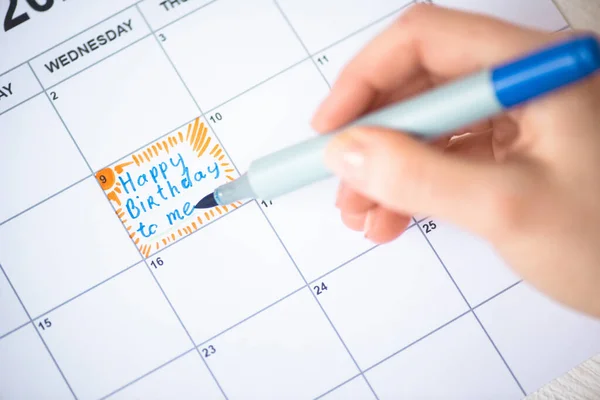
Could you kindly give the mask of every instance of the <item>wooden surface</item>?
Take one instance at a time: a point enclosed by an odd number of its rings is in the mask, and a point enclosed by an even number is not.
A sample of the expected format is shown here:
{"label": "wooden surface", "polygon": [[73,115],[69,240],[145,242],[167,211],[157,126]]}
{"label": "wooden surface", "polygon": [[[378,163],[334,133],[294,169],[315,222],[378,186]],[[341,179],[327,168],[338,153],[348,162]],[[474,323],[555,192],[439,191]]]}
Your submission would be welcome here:
{"label": "wooden surface", "polygon": [[[600,354],[577,367],[565,375],[551,382],[535,393],[527,397],[527,400],[560,400],[564,399],[575,400],[595,400],[600,399]],[[573,29],[591,30],[600,33],[600,0],[553,0]]]}

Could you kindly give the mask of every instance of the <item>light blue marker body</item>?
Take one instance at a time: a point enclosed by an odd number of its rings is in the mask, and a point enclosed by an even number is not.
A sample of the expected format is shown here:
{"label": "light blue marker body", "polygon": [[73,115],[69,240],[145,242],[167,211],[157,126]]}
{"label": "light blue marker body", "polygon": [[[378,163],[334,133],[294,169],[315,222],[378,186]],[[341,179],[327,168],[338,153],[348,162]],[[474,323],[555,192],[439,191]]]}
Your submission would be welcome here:
{"label": "light blue marker body", "polygon": [[213,195],[218,205],[225,205],[250,198],[269,200],[329,177],[333,174],[324,163],[325,148],[331,139],[349,126],[371,126],[400,131],[419,137],[424,140],[432,140],[473,123],[489,118],[530,100],[585,78],[600,70],[600,44],[594,36],[585,35],[533,53],[495,68],[484,70],[415,97],[387,107],[367,115],[336,131],[316,137],[255,160],[241,177],[217,188]]}

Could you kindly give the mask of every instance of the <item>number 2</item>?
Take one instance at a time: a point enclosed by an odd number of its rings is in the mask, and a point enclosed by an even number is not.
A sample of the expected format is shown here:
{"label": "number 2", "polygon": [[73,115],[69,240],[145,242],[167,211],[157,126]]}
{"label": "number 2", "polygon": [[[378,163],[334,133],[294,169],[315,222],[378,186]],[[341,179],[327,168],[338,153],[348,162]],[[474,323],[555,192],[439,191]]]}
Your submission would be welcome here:
{"label": "number 2", "polygon": [[214,345],[210,345],[206,348],[204,348],[203,347],[202,352],[205,358],[209,357],[216,352],[216,349],[212,346]]}
{"label": "number 2", "polygon": [[58,98],[57,94],[55,94],[57,93],[53,91],[51,92],[50,93],[52,100],[57,100]]}
{"label": "number 2", "polygon": [[14,18],[14,14],[16,10],[17,4],[17,0],[10,0],[7,13],[4,20],[4,28],[5,32],[6,32],[15,27],[26,21],[30,18],[28,14],[24,13]]}
{"label": "number 2", "polygon": [[[5,32],[9,31],[17,26],[30,19],[29,15],[26,12],[16,17],[14,16],[17,6],[17,0],[10,0],[8,8],[7,13],[4,20],[4,28]],[[33,10],[39,12],[43,12],[49,10],[54,4],[54,0],[45,0],[44,4],[39,4],[39,0],[25,0]]]}

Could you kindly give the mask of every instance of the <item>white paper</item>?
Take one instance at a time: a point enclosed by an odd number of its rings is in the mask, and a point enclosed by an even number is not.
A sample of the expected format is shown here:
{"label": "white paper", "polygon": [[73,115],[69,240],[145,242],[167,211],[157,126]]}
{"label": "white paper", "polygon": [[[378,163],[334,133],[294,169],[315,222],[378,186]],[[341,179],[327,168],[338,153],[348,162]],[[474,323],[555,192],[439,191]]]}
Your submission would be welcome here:
{"label": "white paper", "polygon": [[[0,294],[0,398],[75,399],[245,398],[250,399],[393,399],[401,397],[486,398],[521,398],[600,351],[600,323],[552,302],[519,280],[487,243],[444,222],[427,219],[413,223],[404,235],[388,245],[378,246],[344,227],[334,204],[336,182],[333,178],[269,202],[247,202],[195,212],[193,206],[200,196],[242,173],[254,158],[313,135],[309,120],[346,63],[370,40],[415,3],[405,0],[284,0],[50,1],[3,1],[0,10],[6,22],[0,33]],[[489,14],[552,31],[568,26],[551,1],[437,0],[440,5]]]}

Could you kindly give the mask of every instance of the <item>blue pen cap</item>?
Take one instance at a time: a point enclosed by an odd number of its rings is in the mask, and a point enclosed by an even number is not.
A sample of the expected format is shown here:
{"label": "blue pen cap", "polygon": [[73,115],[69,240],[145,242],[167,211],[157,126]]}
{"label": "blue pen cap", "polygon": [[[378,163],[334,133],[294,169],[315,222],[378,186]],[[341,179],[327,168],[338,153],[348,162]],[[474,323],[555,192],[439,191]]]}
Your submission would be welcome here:
{"label": "blue pen cap", "polygon": [[600,69],[600,43],[592,34],[570,40],[528,55],[522,58],[500,66],[492,70],[492,80],[499,102],[506,108],[516,105],[569,84],[585,77]]}

